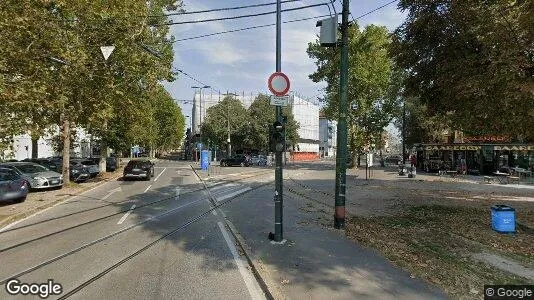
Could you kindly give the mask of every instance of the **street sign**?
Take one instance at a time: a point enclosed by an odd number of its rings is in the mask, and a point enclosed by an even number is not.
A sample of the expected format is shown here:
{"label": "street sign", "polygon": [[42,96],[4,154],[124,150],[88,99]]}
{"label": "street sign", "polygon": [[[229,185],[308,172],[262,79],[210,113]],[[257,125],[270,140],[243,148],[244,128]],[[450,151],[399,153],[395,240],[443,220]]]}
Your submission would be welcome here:
{"label": "street sign", "polygon": [[104,46],[100,47],[105,60],[107,61],[107,60],[112,53],[115,48],[115,46]]}
{"label": "street sign", "polygon": [[290,97],[289,95],[283,96],[277,96],[271,95],[270,98],[270,104],[274,106],[288,106]]}
{"label": "street sign", "polygon": [[268,87],[271,92],[275,95],[278,96],[282,96],[286,95],[290,88],[290,82],[288,76],[281,72],[275,72],[269,77],[268,82]]}

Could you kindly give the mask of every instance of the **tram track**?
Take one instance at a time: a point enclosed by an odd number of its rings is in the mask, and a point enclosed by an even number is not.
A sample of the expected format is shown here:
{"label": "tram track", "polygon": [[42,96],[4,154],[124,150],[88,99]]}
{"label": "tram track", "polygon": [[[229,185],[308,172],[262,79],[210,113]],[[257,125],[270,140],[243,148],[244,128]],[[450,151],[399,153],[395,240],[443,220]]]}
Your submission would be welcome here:
{"label": "tram track", "polygon": [[[183,209],[200,203],[210,199],[210,209],[205,210],[180,225],[175,227],[156,239],[115,263],[72,289],[58,299],[66,299],[120,266],[130,260],[152,247],[164,239],[188,228],[204,218],[212,212],[229,203],[234,199],[243,195],[254,191],[270,183],[263,183],[253,187],[249,190],[220,202],[216,203],[213,200],[213,196],[208,189],[220,185],[243,180],[263,175],[272,172],[272,170],[244,174],[246,177],[226,181],[213,185],[209,187],[205,186],[202,188],[191,191],[189,193],[199,192],[203,190],[208,190],[208,196],[191,201],[160,214],[153,216],[129,226],[89,242],[51,258],[40,262],[30,267],[11,275],[0,281],[0,284],[5,284],[9,279],[16,278],[29,274],[61,260],[67,257],[72,256],[81,251],[137,227],[151,221],[157,222],[161,218],[172,214]],[[20,244],[19,246],[30,243],[32,241],[27,241]],[[79,224],[73,228],[75,228],[88,224]],[[160,202],[169,199],[161,199],[157,202]],[[14,249],[16,246],[12,246],[8,249]],[[63,232],[70,229],[64,229],[60,231]],[[8,251],[5,247],[2,251]],[[116,213],[112,215],[117,215],[120,213]],[[110,215],[105,218],[113,216]]]}

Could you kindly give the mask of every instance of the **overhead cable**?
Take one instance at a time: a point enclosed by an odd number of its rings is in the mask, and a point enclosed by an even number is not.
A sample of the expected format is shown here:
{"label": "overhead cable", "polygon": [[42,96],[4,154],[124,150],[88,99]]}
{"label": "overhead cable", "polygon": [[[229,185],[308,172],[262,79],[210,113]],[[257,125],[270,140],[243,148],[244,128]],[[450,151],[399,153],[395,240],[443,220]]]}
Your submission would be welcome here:
{"label": "overhead cable", "polygon": [[[277,2],[270,2],[272,3],[267,3],[250,5],[234,7],[230,7],[213,9],[194,11],[189,11],[171,13],[159,15],[150,15],[147,17],[161,17],[165,16],[182,15],[187,15],[205,13],[223,11],[229,11],[243,9],[259,7],[268,6],[277,4]],[[281,1],[281,3],[299,2],[302,0],[283,0],[285,1]]]}
{"label": "overhead cable", "polygon": [[[176,25],[191,24],[211,22],[218,21],[231,20],[244,18],[248,18],[266,15],[275,14],[277,11],[271,11],[267,12],[261,13],[235,16],[209,19],[199,20],[187,21],[177,22],[173,22],[158,24],[152,24],[152,26],[165,26]],[[293,11],[305,9],[315,7],[327,5],[328,7],[328,3],[319,3],[321,4],[316,4],[298,7],[294,8],[290,8],[281,10],[283,12]]]}

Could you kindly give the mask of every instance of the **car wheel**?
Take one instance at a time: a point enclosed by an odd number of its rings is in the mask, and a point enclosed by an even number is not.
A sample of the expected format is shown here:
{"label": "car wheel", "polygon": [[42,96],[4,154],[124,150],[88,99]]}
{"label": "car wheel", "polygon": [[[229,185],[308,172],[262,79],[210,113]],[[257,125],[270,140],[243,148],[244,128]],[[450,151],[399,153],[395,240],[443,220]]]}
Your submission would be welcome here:
{"label": "car wheel", "polygon": [[16,202],[17,203],[21,203],[25,201],[26,200],[26,196],[16,199],[15,203]]}

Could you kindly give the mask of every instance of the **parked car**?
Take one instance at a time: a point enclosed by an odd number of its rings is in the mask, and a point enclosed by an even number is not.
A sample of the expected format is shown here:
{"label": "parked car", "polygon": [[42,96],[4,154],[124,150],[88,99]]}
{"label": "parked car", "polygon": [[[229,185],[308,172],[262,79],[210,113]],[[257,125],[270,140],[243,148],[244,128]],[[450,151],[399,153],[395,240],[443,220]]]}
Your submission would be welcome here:
{"label": "parked car", "polygon": [[99,163],[98,165],[98,160],[95,161],[95,159],[83,159],[78,161],[86,167],[90,174],[90,177],[93,178],[97,176],[100,172]]}
{"label": "parked car", "polygon": [[9,201],[13,201],[19,203],[25,200],[29,190],[28,183],[27,181],[14,171],[10,169],[0,167],[0,202]]}
{"label": "parked car", "polygon": [[75,182],[81,182],[85,181],[91,177],[91,174],[89,170],[89,167],[83,164],[81,160],[72,159],[68,162],[70,163],[69,178]]}
{"label": "parked car", "polygon": [[252,165],[263,166],[267,165],[267,157],[264,155],[253,155],[250,160],[250,162]]}
{"label": "parked car", "polygon": [[237,166],[248,167],[251,163],[247,158],[245,155],[237,155],[227,158],[221,159],[220,164],[222,166]]}
{"label": "parked car", "polygon": [[40,165],[50,170],[60,173],[62,173],[62,166],[61,161],[44,158],[39,158],[35,159],[26,159],[22,161],[27,162],[32,162]]}
{"label": "parked car", "polygon": [[108,157],[106,160],[106,171],[108,172],[112,172],[116,170],[117,168],[117,157],[115,157],[111,156],[113,157]]}
{"label": "parked car", "polygon": [[48,169],[38,164],[29,162],[13,162],[7,163],[0,164],[0,167],[7,168],[13,170],[25,180],[27,181],[30,189],[62,188],[63,182],[63,176],[59,173]]}
{"label": "parked car", "polygon": [[127,179],[134,178],[138,179],[141,178],[149,181],[151,177],[154,177],[154,164],[150,160],[144,159],[136,159],[134,160],[130,160],[124,169],[123,174],[123,179]]}

